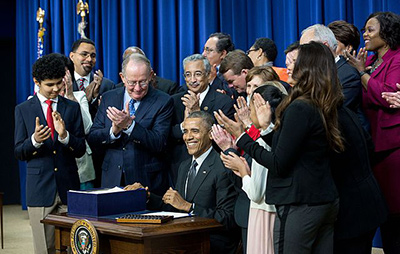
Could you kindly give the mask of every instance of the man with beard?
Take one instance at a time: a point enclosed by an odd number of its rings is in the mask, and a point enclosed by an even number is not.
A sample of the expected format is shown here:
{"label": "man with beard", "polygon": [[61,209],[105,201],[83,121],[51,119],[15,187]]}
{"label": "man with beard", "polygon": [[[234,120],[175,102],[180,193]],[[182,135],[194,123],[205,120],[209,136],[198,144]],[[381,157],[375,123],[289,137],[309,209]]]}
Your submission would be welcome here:
{"label": "man with beard", "polygon": [[70,59],[74,63],[74,67],[75,71],[73,76],[74,78],[73,91],[85,91],[89,104],[89,109],[93,120],[97,111],[99,103],[99,99],[101,95],[107,91],[115,88],[114,83],[110,80],[104,77],[102,71],[98,70],[93,73],[92,71],[96,63],[96,51],[95,44],[92,40],[85,38],[81,38],[73,43],[71,51],[69,55]]}
{"label": "man with beard", "polygon": [[[102,71],[98,70],[93,73],[92,71],[96,63],[96,51],[95,44],[92,40],[85,38],[81,38],[73,43],[69,56],[74,65],[74,74],[71,73],[73,84],[73,91],[84,91],[89,103],[89,110],[92,120],[94,120],[96,114],[99,106],[99,101],[102,94],[110,90],[115,88],[114,82],[104,77]],[[92,156],[96,175],[96,179],[94,181],[94,187],[100,187],[100,181],[102,172],[101,167],[104,157],[104,151],[92,147]]]}

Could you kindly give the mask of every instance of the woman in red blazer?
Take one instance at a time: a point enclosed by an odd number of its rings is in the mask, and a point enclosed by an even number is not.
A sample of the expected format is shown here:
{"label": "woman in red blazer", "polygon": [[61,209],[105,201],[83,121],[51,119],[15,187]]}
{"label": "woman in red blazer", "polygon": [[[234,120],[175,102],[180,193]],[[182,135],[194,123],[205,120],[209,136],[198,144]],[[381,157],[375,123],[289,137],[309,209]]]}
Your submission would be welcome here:
{"label": "woman in red blazer", "polygon": [[[361,48],[357,56],[347,53],[350,63],[354,65],[360,73],[363,86],[363,108],[371,124],[371,133],[375,146],[373,170],[383,192],[389,207],[390,213],[388,221],[381,227],[383,246],[385,253],[400,253],[400,109],[391,108],[389,103],[382,96],[382,92],[397,92],[396,83],[400,83],[400,16],[390,12],[378,12],[370,15],[365,23],[363,36],[365,43],[365,48]],[[367,51],[374,51],[374,55],[367,57]]]}

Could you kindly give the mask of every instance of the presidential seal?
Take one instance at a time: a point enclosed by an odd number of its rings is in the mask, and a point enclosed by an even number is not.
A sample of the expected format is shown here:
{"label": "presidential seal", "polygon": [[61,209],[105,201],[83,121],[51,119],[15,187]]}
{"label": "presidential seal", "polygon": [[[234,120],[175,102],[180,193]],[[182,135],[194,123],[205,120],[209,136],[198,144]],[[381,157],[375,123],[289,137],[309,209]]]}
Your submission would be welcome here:
{"label": "presidential seal", "polygon": [[99,248],[97,231],[91,222],[85,219],[82,219],[75,222],[72,227],[70,235],[70,240],[72,252],[75,254],[98,254]]}

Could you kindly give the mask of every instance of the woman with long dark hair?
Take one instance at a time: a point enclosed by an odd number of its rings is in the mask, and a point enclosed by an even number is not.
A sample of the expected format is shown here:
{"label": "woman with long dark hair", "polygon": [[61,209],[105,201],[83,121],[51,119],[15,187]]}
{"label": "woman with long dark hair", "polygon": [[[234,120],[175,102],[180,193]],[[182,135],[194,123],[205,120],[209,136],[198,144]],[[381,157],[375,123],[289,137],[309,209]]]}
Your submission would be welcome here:
{"label": "woman with long dark hair", "polygon": [[[277,107],[276,114],[275,131],[273,135],[271,153],[259,145],[243,132],[243,127],[238,123],[228,119],[220,112],[216,113],[217,120],[232,134],[238,137],[237,145],[241,148],[259,163],[269,169],[266,196],[266,203],[276,205],[277,215],[274,231],[275,253],[321,253],[328,254],[333,252],[333,236],[334,224],[338,210],[338,194],[331,175],[330,158],[330,151],[343,151],[344,145],[338,127],[337,107],[343,103],[343,96],[337,74],[334,58],[329,48],[317,41],[300,46],[292,77],[295,83],[291,94]],[[268,126],[270,122],[270,107],[267,103],[263,102],[255,104],[258,119],[262,128]]]}

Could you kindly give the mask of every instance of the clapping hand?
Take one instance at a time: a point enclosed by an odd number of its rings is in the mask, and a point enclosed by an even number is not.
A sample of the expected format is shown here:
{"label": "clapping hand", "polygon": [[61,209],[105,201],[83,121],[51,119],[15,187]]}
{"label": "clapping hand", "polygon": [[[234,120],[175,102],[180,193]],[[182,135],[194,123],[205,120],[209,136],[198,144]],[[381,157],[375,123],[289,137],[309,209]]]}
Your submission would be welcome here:
{"label": "clapping hand", "polygon": [[37,143],[41,143],[45,141],[46,140],[51,137],[51,130],[48,126],[44,126],[40,124],[40,122],[39,117],[36,117],[35,122],[36,120],[36,125],[34,134],[34,138]]}
{"label": "clapping hand", "polygon": [[237,113],[239,119],[243,124],[244,129],[252,123],[250,116],[250,111],[247,105],[247,103],[244,97],[240,96],[237,100],[237,105],[234,105],[234,107]]}
{"label": "clapping hand", "polygon": [[266,102],[261,95],[257,93],[253,93],[253,101],[256,112],[257,119],[261,129],[263,130],[267,129],[271,122],[272,113],[271,108],[267,100]]}
{"label": "clapping hand", "polygon": [[65,124],[59,112],[55,111],[53,111],[52,114],[54,126],[55,131],[59,134],[58,135],[61,139],[65,139],[67,135],[66,129],[65,128]]}
{"label": "clapping hand", "polygon": [[101,84],[103,77],[103,72],[102,74],[101,70],[97,70],[94,75],[94,78],[92,82],[86,87],[85,91],[87,98],[89,102],[98,97]]}
{"label": "clapping hand", "polygon": [[382,92],[382,98],[383,98],[390,104],[390,108],[400,108],[400,84],[398,83],[396,84],[398,91],[396,92]]}
{"label": "clapping hand", "polygon": [[135,115],[130,116],[129,107],[129,102],[127,102],[126,105],[126,110],[120,110],[115,107],[108,107],[106,111],[108,117],[112,123],[112,130],[114,134],[114,135],[118,135],[121,131],[131,125],[135,118]]}
{"label": "clapping hand", "polygon": [[191,113],[196,111],[200,111],[200,104],[199,102],[200,98],[200,94],[197,94],[189,90],[187,94],[186,94],[181,98],[182,102],[185,107],[185,118]]}
{"label": "clapping hand", "polygon": [[221,149],[223,151],[228,150],[226,149],[232,148],[236,150],[237,148],[235,145],[235,141],[231,135],[219,125],[214,124],[212,127],[212,131],[211,132],[212,138],[215,142]]}
{"label": "clapping hand", "polygon": [[216,119],[221,126],[225,128],[225,130],[235,137],[239,137],[244,131],[244,129],[237,115],[237,113],[235,113],[235,120],[237,121],[234,121],[228,118],[222,111],[223,110],[219,110],[214,112],[214,115]]}
{"label": "clapping hand", "polygon": [[220,157],[226,168],[228,168],[232,170],[236,175],[240,177],[244,177],[246,175],[251,175],[251,171],[249,166],[245,158],[239,156],[232,152],[228,152],[230,153],[227,155],[223,153],[221,153]]}
{"label": "clapping hand", "polygon": [[361,71],[366,71],[368,68],[365,67],[365,63],[367,58],[368,51],[364,48],[360,48],[360,49],[357,55],[356,54],[356,50],[353,50],[353,52],[349,52],[345,50],[344,49],[343,54],[348,62],[350,64],[354,67],[360,72]]}

